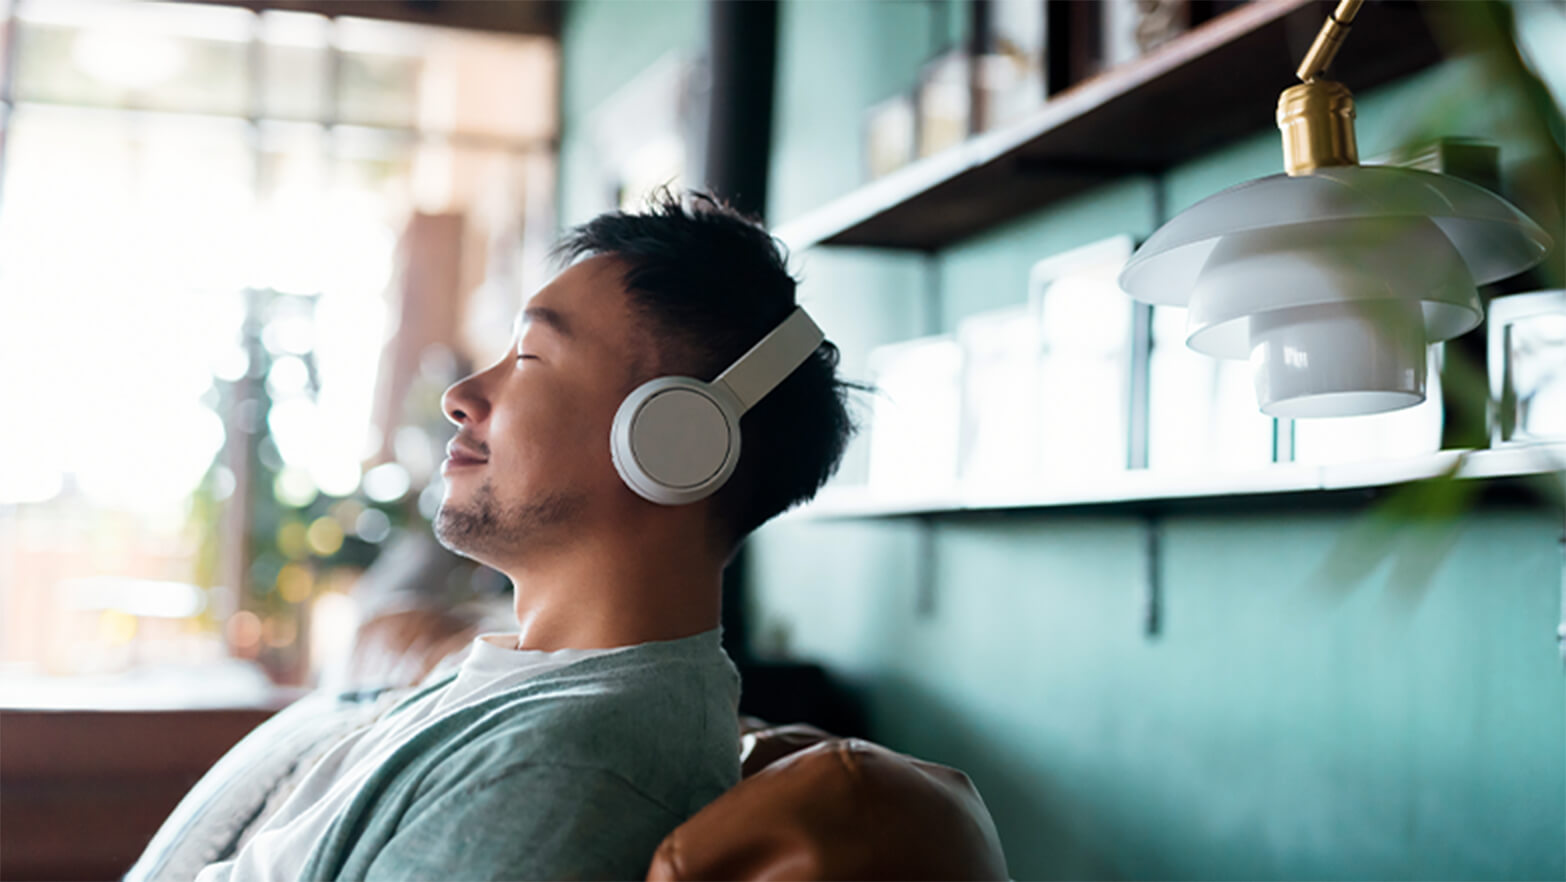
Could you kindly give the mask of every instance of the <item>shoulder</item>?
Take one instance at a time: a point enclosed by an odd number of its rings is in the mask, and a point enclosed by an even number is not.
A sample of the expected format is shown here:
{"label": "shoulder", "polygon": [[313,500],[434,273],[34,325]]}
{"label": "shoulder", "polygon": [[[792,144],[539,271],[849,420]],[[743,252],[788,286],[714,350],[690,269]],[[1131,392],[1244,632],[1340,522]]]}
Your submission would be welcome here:
{"label": "shoulder", "polygon": [[711,714],[737,715],[738,676],[726,656],[662,656],[636,648],[591,658],[539,677],[532,686],[563,699],[550,707],[560,720],[574,725],[592,723],[617,726],[631,719],[644,726],[655,721],[678,729],[696,725]]}
{"label": "shoulder", "polygon": [[376,851],[366,877],[379,880],[449,878],[458,867],[463,878],[486,879],[547,878],[613,879],[642,878],[655,848],[686,817],[632,782],[605,770],[575,768],[555,763],[519,762],[495,771],[408,814],[398,823],[395,835]]}
{"label": "shoulder", "polygon": [[433,791],[471,786],[519,763],[556,765],[563,769],[594,770],[621,779],[678,812],[714,797],[738,781],[738,677],[727,657],[640,652],[640,648],[599,656],[541,675],[472,709],[461,725],[449,731],[449,753],[426,783]]}

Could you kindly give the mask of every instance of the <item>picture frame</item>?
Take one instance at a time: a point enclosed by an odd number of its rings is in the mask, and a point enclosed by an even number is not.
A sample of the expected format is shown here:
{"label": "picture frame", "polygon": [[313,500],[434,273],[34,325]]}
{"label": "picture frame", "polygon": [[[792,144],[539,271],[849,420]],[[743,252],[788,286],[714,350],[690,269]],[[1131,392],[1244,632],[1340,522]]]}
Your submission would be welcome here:
{"label": "picture frame", "polygon": [[1491,447],[1566,441],[1566,288],[1499,296],[1490,302],[1488,321],[1488,372],[1491,406]]}

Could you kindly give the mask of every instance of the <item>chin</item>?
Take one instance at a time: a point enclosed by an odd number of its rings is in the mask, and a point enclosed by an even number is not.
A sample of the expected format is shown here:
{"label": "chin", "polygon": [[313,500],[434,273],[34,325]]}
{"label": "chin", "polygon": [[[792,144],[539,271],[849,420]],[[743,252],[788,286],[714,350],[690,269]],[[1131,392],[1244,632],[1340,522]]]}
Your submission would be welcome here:
{"label": "chin", "polygon": [[449,499],[441,505],[432,522],[432,531],[437,541],[444,547],[457,554],[477,560],[494,538],[495,528],[482,510],[476,511],[455,505]]}
{"label": "chin", "polygon": [[486,482],[470,501],[454,500],[449,491],[432,524],[437,541],[452,551],[495,568],[500,559],[513,559],[529,550],[557,544],[579,524],[586,505],[585,496],[573,494],[551,494],[523,504],[502,504],[496,499],[491,486]]}
{"label": "chin", "polygon": [[503,507],[496,496],[493,484],[488,479],[475,489],[460,492],[448,482],[445,486],[442,501],[432,522],[437,538],[461,546],[471,545],[473,539],[483,535],[500,533]]}

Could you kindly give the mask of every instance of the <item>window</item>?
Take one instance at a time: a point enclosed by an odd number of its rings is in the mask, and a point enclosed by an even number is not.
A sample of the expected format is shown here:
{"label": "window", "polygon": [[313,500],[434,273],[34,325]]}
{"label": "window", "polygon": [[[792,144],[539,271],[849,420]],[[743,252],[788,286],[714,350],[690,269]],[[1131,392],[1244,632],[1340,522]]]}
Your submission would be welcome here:
{"label": "window", "polygon": [[[401,333],[396,267],[400,238],[414,214],[459,217],[458,290],[472,293],[470,311],[501,311],[519,301],[540,237],[552,230],[555,47],[551,41],[305,14],[170,3],[19,0],[0,9],[14,37],[0,99],[0,406],[9,417],[0,424],[0,674],[20,679],[120,672],[134,665],[212,663],[233,654],[258,660],[275,681],[304,682],[325,650],[322,635],[351,621],[346,589],[416,509],[441,421],[438,408],[402,399],[440,393],[385,369]],[[495,349],[494,329],[453,327],[437,344],[448,352]]]}

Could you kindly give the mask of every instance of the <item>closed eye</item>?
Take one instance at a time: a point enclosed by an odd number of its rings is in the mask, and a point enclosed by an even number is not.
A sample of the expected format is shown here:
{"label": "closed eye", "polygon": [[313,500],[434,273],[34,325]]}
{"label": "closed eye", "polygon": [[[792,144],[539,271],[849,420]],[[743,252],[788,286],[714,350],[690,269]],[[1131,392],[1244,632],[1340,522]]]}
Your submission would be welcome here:
{"label": "closed eye", "polygon": [[538,356],[534,355],[526,354],[522,354],[515,357],[518,361],[526,359],[538,359]]}

